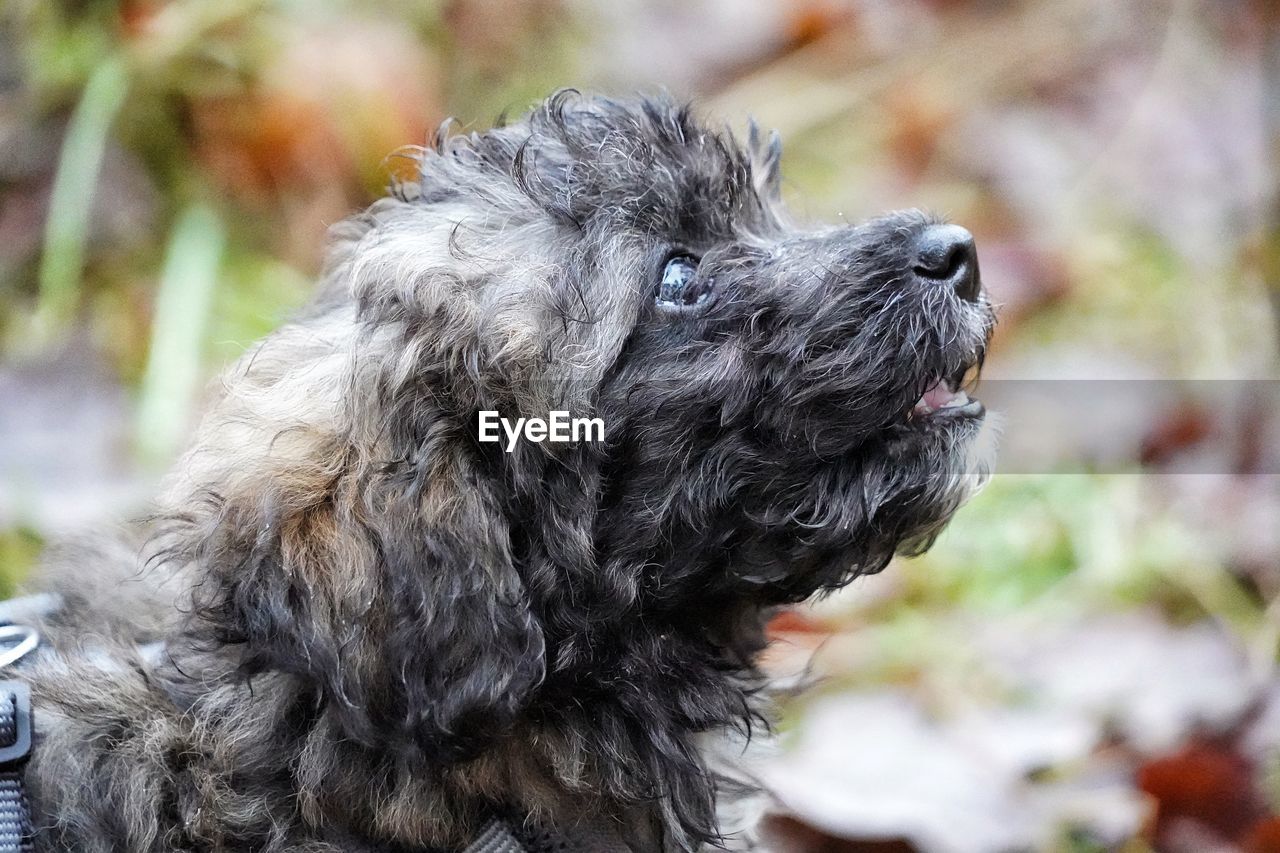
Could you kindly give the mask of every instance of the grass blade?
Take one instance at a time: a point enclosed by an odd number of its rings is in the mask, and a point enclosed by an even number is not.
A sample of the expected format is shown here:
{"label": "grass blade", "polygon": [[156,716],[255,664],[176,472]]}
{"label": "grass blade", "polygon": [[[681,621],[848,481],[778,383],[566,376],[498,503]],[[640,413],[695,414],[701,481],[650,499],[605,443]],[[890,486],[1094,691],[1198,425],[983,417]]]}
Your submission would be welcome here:
{"label": "grass blade", "polygon": [[188,420],[200,380],[201,350],[218,273],[226,242],[225,228],[215,213],[203,204],[185,210],[175,224],[167,249],[157,295],[148,359],[142,383],[137,422],[137,449],[145,461],[164,462],[170,459],[185,435]]}
{"label": "grass blade", "polygon": [[52,189],[39,272],[39,302],[36,320],[38,334],[47,334],[67,320],[75,309],[83,266],[92,202],[111,125],[123,103],[129,86],[124,60],[116,56],[100,64],[89,77],[82,96],[70,119]]}

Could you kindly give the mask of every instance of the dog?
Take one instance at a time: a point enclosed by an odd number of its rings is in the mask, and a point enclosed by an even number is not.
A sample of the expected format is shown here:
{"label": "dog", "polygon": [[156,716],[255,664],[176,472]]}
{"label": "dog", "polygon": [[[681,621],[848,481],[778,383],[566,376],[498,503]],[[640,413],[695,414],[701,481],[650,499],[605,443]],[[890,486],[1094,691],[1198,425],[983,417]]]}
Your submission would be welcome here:
{"label": "dog", "polygon": [[[728,817],[752,799],[752,781],[735,750],[768,727],[768,682],[756,664],[771,614],[925,549],[984,477],[985,410],[963,387],[980,367],[994,323],[969,232],[913,210],[850,226],[799,227],[780,201],[779,140],[754,128],[742,142],[665,96],[622,100],[560,92],[514,123],[463,136],[442,128],[431,145],[412,150],[417,175],[335,230],[330,259],[312,303],[233,367],[137,538],[71,548],[51,557],[36,582],[62,601],[42,625],[44,645],[10,673],[30,686],[37,737],[25,775],[37,851],[459,851],[489,831],[561,840],[559,849],[694,850],[759,844]],[[544,419],[553,411],[601,421],[601,439],[481,441],[480,413]]]}

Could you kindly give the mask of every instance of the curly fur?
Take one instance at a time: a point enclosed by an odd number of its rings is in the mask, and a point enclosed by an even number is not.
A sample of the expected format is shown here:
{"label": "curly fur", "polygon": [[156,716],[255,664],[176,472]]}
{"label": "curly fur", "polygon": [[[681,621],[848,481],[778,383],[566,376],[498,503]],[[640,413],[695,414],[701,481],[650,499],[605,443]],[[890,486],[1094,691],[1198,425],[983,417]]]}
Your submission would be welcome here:
{"label": "curly fur", "polygon": [[[421,175],[335,230],[333,254],[315,302],[236,365],[166,490],[144,561],[70,554],[62,586],[72,597],[85,574],[117,579],[109,613],[81,594],[54,627],[54,642],[23,674],[34,686],[39,741],[28,773],[43,851],[397,851],[461,847],[495,808],[563,826],[582,820],[605,823],[640,851],[752,843],[716,816],[745,790],[745,780],[707,752],[766,719],[756,657],[770,610],[883,568],[894,553],[925,548],[980,477],[967,460],[978,425],[910,422],[905,415],[931,382],[979,361],[992,323],[990,307],[912,278],[908,239],[933,220],[918,213],[897,214],[856,227],[797,228],[781,210],[776,139],[738,142],[664,99],[618,101],[561,93],[516,124],[464,137],[441,132],[433,147],[415,152]],[[476,440],[478,411],[540,417],[555,409],[605,420],[605,443],[519,444],[511,454]],[[713,299],[678,313],[654,305],[655,284],[673,251],[696,255]]]}

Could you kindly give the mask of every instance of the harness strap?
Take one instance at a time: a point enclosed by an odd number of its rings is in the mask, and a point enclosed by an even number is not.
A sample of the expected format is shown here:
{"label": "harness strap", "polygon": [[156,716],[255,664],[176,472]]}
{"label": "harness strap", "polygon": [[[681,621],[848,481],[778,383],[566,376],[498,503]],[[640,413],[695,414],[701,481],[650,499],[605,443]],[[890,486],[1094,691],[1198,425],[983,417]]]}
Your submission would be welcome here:
{"label": "harness strap", "polygon": [[24,787],[22,769],[30,754],[32,741],[30,694],[25,684],[13,681],[0,681],[0,853],[29,853],[33,852],[31,811]]}
{"label": "harness strap", "polygon": [[505,821],[496,817],[488,822],[478,836],[461,853],[630,853],[630,848],[623,844],[616,834],[604,827],[587,823],[575,826],[567,834],[548,827],[535,825],[527,821]]}
{"label": "harness strap", "polygon": [[[24,783],[24,768],[31,754],[33,741],[32,709],[29,685],[23,682],[14,680],[0,680],[0,853],[33,853],[33,825],[30,806]],[[56,610],[61,600],[55,595],[32,595],[0,602],[0,671],[20,662],[40,645],[40,636],[37,630],[24,623]]]}
{"label": "harness strap", "polygon": [[469,846],[462,853],[531,853],[507,828],[504,823],[495,819],[489,822],[485,828]]}

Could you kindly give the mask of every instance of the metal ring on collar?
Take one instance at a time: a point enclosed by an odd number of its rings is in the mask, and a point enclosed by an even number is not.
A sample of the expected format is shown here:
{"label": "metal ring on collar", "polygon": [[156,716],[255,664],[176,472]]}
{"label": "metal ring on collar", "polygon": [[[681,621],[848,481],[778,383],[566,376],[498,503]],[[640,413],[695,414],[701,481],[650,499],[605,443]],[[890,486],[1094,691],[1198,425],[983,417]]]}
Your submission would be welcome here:
{"label": "metal ring on collar", "polygon": [[34,628],[24,625],[10,624],[0,626],[0,670],[16,663],[38,647],[40,640],[38,631]]}

